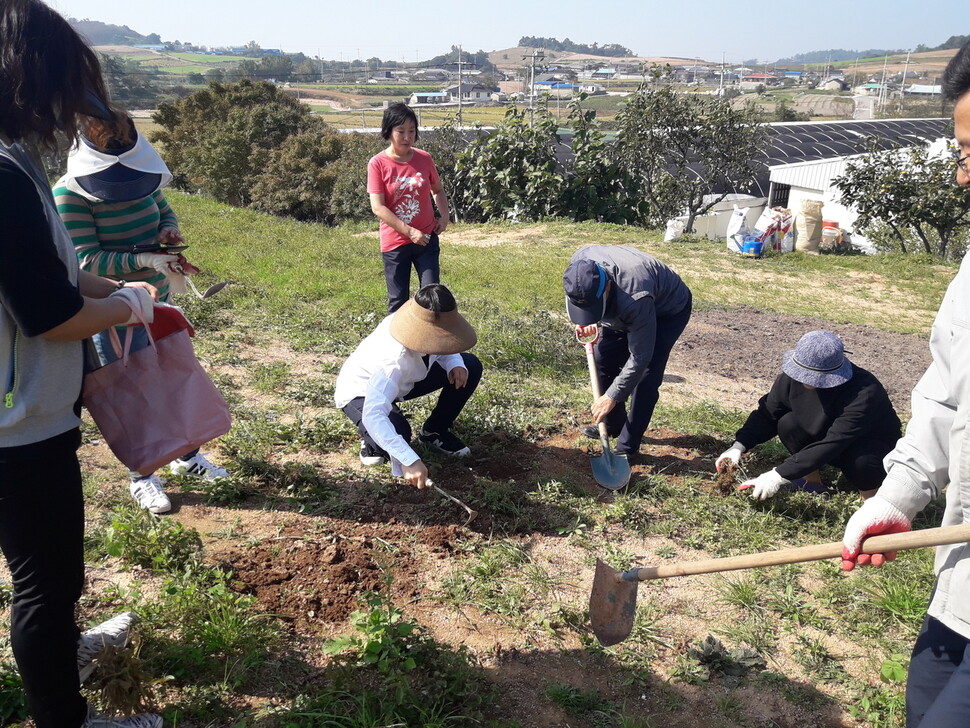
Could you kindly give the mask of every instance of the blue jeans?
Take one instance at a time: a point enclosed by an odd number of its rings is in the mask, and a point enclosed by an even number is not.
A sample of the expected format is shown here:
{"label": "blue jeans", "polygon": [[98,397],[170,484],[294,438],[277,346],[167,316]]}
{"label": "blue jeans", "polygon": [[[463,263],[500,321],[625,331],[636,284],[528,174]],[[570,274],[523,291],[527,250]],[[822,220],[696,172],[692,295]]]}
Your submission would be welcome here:
{"label": "blue jeans", "polygon": [[382,254],[384,269],[388,292],[388,313],[392,313],[402,306],[410,297],[410,288],[411,268],[414,267],[419,279],[419,288],[431,284],[440,282],[440,268],[439,264],[440,248],[438,235],[432,232],[430,242],[426,245],[411,243],[404,245]]}
{"label": "blue jeans", "polygon": [[[132,354],[149,346],[148,336],[144,326],[117,327],[121,348],[123,353],[126,339],[129,334],[132,338],[130,352]],[[106,365],[118,360],[111,343],[109,334],[106,330],[94,335],[93,340],[102,366]],[[184,455],[180,459],[187,460],[199,453],[199,447]],[[151,473],[146,474],[129,471],[131,477],[147,478]]]}
{"label": "blue jeans", "polygon": [[970,722],[970,652],[967,648],[970,640],[950,629],[934,618],[927,615],[914,647],[909,666],[906,693],[907,728],[965,728]]}

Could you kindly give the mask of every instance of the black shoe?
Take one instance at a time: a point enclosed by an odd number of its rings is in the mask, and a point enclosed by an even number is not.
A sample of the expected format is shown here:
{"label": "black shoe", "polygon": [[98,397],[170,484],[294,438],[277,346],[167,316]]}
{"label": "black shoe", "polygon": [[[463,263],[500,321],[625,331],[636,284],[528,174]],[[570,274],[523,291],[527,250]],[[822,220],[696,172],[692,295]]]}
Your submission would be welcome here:
{"label": "black shoe", "polygon": [[[600,435],[598,426],[591,425],[589,426],[585,426],[581,428],[581,433],[585,436],[591,439],[600,440]],[[607,431],[608,437],[614,438],[618,437],[619,433],[611,433]]]}
{"label": "black shoe", "polygon": [[370,446],[366,441],[361,441],[360,450],[360,460],[363,465],[370,466],[382,465],[388,462],[389,458],[388,454],[379,448]]}
{"label": "black shoe", "polygon": [[463,443],[459,438],[449,431],[438,433],[428,432],[422,429],[418,436],[419,440],[426,445],[444,454],[455,457],[463,457],[470,454],[470,448]]}

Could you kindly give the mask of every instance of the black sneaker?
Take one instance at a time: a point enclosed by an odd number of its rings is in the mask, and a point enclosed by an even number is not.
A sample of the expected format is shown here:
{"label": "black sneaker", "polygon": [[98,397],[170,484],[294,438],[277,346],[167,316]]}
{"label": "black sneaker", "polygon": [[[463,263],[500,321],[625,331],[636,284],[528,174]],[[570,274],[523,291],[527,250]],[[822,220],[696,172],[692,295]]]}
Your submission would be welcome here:
{"label": "black sneaker", "polygon": [[[599,426],[591,425],[589,426],[585,426],[581,428],[581,432],[585,437],[596,440],[600,440]],[[607,433],[609,437],[614,438],[618,437],[619,433],[614,434],[608,431]]]}
{"label": "black sneaker", "polygon": [[463,443],[459,438],[449,431],[441,433],[429,433],[422,429],[418,436],[419,440],[426,445],[447,455],[455,457],[463,457],[470,454],[470,448]]}
{"label": "black sneaker", "polygon": [[370,466],[375,466],[387,463],[389,459],[387,453],[380,449],[369,445],[366,441],[361,441],[360,450],[360,461],[363,465]]}

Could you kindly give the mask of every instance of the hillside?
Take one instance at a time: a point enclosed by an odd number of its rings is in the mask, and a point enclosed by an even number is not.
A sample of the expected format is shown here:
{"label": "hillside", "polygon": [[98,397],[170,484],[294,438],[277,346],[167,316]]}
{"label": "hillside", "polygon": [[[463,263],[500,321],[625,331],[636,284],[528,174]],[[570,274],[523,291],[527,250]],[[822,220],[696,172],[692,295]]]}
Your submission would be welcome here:
{"label": "hillside", "polygon": [[[904,552],[890,566],[845,577],[829,562],[643,584],[631,638],[603,649],[589,631],[588,604],[593,562],[600,557],[615,567],[680,562],[836,540],[858,497],[848,493],[825,499],[786,491],[764,504],[714,482],[712,462],[775,374],[781,355],[805,329],[823,327],[840,332],[857,362],[880,375],[900,408],[927,361],[926,333],[954,267],[930,265],[918,258],[793,254],[756,260],[728,254],[722,244],[691,240],[665,245],[657,232],[602,224],[456,225],[442,236],[442,271],[476,329],[486,376],[457,424],[473,455],[457,463],[423,451],[436,482],[479,512],[471,523],[451,500],[406,486],[385,467],[365,468],[358,462],[358,433],[332,401],[335,376],[347,354],[383,317],[384,286],[374,224],[339,228],[282,220],[173,191],[168,197],[178,215],[203,287],[222,279],[233,283],[212,299],[179,298],[196,328],[195,350],[229,402],[236,422],[231,433],[204,448],[234,476],[212,484],[171,476],[172,514],[157,518],[131,509],[125,473],[88,420],[81,452],[87,502],[87,588],[80,615],[85,624],[126,608],[139,611],[136,670],[120,674],[140,676],[169,724],[187,728],[219,725],[368,727],[398,725],[461,728],[691,728],[895,726],[902,685],[880,681],[881,664],[909,651],[932,580],[930,551]],[[626,492],[604,493],[592,480],[589,459],[600,447],[579,435],[591,399],[585,361],[562,311],[561,270],[576,247],[593,242],[634,245],[670,262],[694,291],[695,313],[672,358],[657,413]],[[783,455],[769,444],[744,459],[751,474],[774,467]],[[400,405],[417,425],[430,410],[427,400]],[[724,643],[704,660],[696,656],[709,634]],[[115,686],[103,669],[90,691]]]}

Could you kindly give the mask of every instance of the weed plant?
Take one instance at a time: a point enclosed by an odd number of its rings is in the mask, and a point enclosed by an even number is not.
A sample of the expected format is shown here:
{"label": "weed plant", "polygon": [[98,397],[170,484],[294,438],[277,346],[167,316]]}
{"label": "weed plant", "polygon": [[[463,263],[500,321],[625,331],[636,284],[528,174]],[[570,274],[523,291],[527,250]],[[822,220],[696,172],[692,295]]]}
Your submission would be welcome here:
{"label": "weed plant", "polygon": [[534,562],[524,546],[510,542],[498,541],[472,553],[470,560],[458,568],[441,583],[442,599],[460,609],[464,605],[473,605],[486,614],[498,615],[510,624],[520,628],[537,623],[533,605],[543,605],[556,587],[555,581],[543,568]]}
{"label": "weed plant", "polygon": [[[291,718],[301,718],[300,725],[341,726],[383,726],[387,725],[462,726],[480,723],[492,693],[481,685],[481,677],[465,648],[454,650],[435,641],[423,626],[407,619],[384,593],[371,593],[362,598],[364,608],[351,614],[353,632],[327,642],[324,651],[337,657],[327,672],[332,685],[316,696],[304,695],[296,699],[287,715]],[[390,579],[385,582],[385,591],[389,591]]]}
{"label": "weed plant", "polygon": [[202,546],[201,538],[196,530],[187,528],[177,521],[159,517],[133,504],[116,511],[110,525],[104,532],[105,547],[108,554],[131,566],[138,566],[156,571],[172,573],[181,571],[188,563],[196,558]]}

